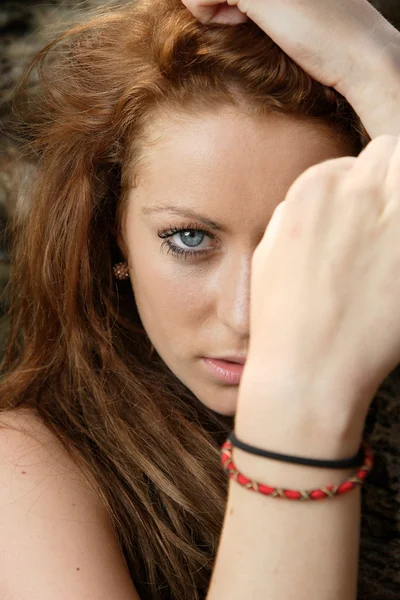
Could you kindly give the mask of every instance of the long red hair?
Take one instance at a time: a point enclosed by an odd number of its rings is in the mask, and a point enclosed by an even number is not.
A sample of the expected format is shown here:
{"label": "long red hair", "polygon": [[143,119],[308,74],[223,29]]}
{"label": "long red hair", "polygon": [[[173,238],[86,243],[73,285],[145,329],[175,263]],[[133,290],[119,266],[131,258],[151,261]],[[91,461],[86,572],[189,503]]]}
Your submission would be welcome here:
{"label": "long red hair", "polygon": [[134,172],[146,126],[158,108],[198,114],[230,103],[258,113],[274,111],[328,122],[339,137],[353,143],[355,156],[371,139],[345,98],[311,79],[252,22],[236,26],[199,24],[179,0],[141,0],[103,11],[71,29],[47,46],[36,58],[20,87],[23,91],[32,73],[38,74],[40,87],[20,101],[25,146],[35,164],[35,176],[24,193],[24,210],[17,211],[13,240],[9,339],[3,363],[0,390],[1,410],[31,407],[62,442],[97,491],[108,510],[135,586],[143,599],[198,600],[205,597],[219,541],[226,501],[227,479],[220,464],[219,449],[234,421],[211,412],[173,375],[158,356],[150,356],[150,342],[139,320],[130,283],[114,281],[111,266],[122,258],[117,242],[128,184]]}

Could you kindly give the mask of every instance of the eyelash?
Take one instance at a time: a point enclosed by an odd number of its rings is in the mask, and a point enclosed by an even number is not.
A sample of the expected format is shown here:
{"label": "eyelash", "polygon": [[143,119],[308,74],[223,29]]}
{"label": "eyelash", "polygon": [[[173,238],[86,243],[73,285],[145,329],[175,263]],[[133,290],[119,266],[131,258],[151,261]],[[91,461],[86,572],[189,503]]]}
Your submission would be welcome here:
{"label": "eyelash", "polygon": [[158,237],[165,239],[161,246],[161,250],[167,247],[167,254],[169,253],[179,258],[186,258],[193,257],[197,258],[213,251],[213,248],[198,250],[186,250],[175,244],[170,238],[179,233],[191,231],[192,232],[199,232],[203,233],[213,240],[217,237],[211,233],[202,226],[196,223],[192,223],[188,225],[178,227],[172,226],[168,229],[158,231]]}

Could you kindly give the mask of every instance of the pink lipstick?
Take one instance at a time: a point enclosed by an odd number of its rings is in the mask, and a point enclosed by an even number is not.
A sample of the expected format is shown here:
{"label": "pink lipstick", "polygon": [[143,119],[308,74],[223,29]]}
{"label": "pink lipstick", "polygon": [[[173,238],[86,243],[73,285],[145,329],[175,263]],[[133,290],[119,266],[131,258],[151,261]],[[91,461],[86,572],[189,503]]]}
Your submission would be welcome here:
{"label": "pink lipstick", "polygon": [[214,378],[231,385],[239,385],[244,366],[244,364],[241,364],[224,360],[205,357],[202,360],[207,370]]}

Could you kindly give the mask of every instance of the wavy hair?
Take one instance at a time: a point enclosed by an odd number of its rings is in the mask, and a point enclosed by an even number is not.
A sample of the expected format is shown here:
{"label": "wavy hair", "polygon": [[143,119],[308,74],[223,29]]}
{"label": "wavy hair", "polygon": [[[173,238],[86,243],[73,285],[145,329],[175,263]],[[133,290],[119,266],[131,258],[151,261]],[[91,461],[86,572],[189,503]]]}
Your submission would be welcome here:
{"label": "wavy hair", "polygon": [[[233,425],[233,418],[220,416],[201,404],[153,352],[137,312],[130,283],[113,280],[112,265],[123,258],[117,244],[127,193],[145,137],[146,127],[158,110],[197,115],[230,104],[258,114],[276,112],[329,122],[334,133],[353,144],[355,156],[371,140],[351,106],[341,94],[316,82],[298,66],[253,22],[233,26],[199,23],[179,0],[140,0],[104,8],[60,35],[37,55],[21,83],[18,95],[24,144],[35,163],[35,175],[14,222],[10,287],[10,332],[0,380],[0,410],[31,408],[62,442],[106,506],[130,574],[142,599],[200,600],[206,596],[221,531],[227,496],[227,479],[220,463],[219,449]],[[24,92],[33,75],[40,85],[34,95]]]}

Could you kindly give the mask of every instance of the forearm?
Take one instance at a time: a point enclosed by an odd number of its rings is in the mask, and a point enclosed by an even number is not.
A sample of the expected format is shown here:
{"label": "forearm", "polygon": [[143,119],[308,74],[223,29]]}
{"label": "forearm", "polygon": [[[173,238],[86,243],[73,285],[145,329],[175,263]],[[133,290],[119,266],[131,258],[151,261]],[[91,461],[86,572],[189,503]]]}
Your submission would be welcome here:
{"label": "forearm", "polygon": [[[346,494],[318,501],[296,501],[272,498],[246,489],[234,481],[230,481],[227,505],[221,537],[207,600],[301,600],[356,600],[357,586],[360,522],[360,492],[359,487]],[[280,410],[276,415],[272,414],[264,421],[271,424],[266,428],[253,424],[250,410],[234,427],[239,439],[257,446],[287,454],[324,458],[343,458],[353,455],[358,442],[344,430],[342,435],[332,425],[332,437],[315,425],[315,436],[310,417],[304,426],[296,427],[285,418],[285,411]],[[293,489],[311,489],[342,482],[356,470],[317,468],[286,463],[256,456],[234,447],[233,460],[239,470],[250,479],[277,487]],[[250,398],[241,398],[244,406]]]}
{"label": "forearm", "polygon": [[[310,501],[301,502],[270,498],[250,491],[231,481],[224,524],[207,600],[272,600],[278,598],[282,600],[355,600],[357,587],[360,511],[360,490],[355,490],[342,496],[314,502]],[[293,470],[272,468],[268,465],[256,465],[257,461],[267,460],[257,457],[251,457],[251,461],[239,461],[237,457],[238,468],[246,474],[260,474],[254,479],[267,482],[275,482],[287,478],[287,487],[292,488],[296,473],[299,487],[319,487],[322,483],[335,482],[347,478],[342,472],[342,479],[318,469],[319,473],[306,472],[308,467],[293,466]]]}
{"label": "forearm", "polygon": [[354,68],[349,77],[338,90],[350,103],[356,111],[372,139],[383,134],[400,135],[400,34],[389,26],[381,36],[377,36],[366,43],[364,48],[360,50],[359,59],[354,58]]}

